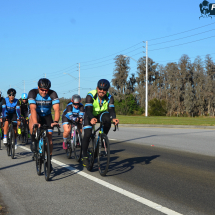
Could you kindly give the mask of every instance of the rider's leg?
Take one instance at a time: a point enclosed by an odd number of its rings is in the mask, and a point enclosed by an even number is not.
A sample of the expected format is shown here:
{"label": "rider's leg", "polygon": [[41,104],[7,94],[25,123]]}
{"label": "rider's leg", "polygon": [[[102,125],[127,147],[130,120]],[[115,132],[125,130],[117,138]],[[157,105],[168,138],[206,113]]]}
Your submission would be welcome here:
{"label": "rider's leg", "polygon": [[83,126],[84,132],[84,136],[82,146],[83,153],[83,157],[87,157],[88,155],[87,156],[87,151],[89,144],[89,140],[92,133],[92,125],[90,124],[90,120],[86,115],[85,113],[84,128]]}
{"label": "rider's leg", "polygon": [[111,121],[109,112],[104,112],[106,113],[101,114],[100,120],[104,123],[103,130],[104,128],[104,133],[107,135],[111,127]]}

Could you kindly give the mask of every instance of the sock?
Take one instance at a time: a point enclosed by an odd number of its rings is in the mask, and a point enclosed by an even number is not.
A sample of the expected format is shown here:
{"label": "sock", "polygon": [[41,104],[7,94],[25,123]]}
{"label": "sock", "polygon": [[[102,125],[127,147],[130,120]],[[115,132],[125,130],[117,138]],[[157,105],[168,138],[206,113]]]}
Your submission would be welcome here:
{"label": "sock", "polygon": [[68,138],[64,138],[63,136],[63,142],[66,143],[67,139]]}
{"label": "sock", "polygon": [[4,138],[7,138],[7,134],[4,134]]}

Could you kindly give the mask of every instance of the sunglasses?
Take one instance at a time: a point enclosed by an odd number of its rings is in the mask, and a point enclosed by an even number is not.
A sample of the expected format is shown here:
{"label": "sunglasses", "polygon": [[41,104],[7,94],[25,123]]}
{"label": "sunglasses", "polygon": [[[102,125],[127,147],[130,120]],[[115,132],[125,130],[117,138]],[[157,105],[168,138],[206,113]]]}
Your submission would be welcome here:
{"label": "sunglasses", "polygon": [[80,105],[80,103],[73,103],[73,105]]}
{"label": "sunglasses", "polygon": [[108,91],[101,88],[99,88],[100,91]]}
{"label": "sunglasses", "polygon": [[13,96],[14,98],[15,94],[9,94],[9,96]]}
{"label": "sunglasses", "polygon": [[50,90],[46,89],[38,88],[43,92],[48,92]]}

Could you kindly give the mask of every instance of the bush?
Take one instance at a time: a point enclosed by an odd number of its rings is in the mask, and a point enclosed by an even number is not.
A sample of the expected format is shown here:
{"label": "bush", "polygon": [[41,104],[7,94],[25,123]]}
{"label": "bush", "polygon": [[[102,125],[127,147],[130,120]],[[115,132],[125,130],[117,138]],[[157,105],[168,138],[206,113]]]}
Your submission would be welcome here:
{"label": "bush", "polygon": [[166,101],[162,100],[159,100],[155,98],[155,99],[150,100],[149,103],[149,111],[148,111],[151,116],[165,116],[167,114],[166,105]]}

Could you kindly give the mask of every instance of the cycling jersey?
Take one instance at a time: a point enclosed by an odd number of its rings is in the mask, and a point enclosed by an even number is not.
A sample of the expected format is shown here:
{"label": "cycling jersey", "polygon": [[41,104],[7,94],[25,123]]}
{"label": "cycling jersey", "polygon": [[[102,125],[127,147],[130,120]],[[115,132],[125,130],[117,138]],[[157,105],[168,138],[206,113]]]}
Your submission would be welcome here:
{"label": "cycling jersey", "polygon": [[28,99],[29,105],[34,104],[36,105],[36,111],[39,116],[46,116],[50,114],[51,114],[51,109],[53,105],[61,103],[60,102],[58,96],[56,92],[50,89],[45,97],[43,97],[39,94],[39,90],[37,89],[33,89],[29,92],[28,97]]}
{"label": "cycling jersey", "polygon": [[24,115],[22,116],[26,115],[27,112],[28,114],[28,100],[25,104],[22,99],[19,99],[18,103],[21,109],[21,115]]}
{"label": "cycling jersey", "polygon": [[2,107],[4,99],[2,96],[0,99],[0,117],[2,114]]}
{"label": "cycling jersey", "polygon": [[104,112],[108,111],[110,114],[111,119],[117,118],[116,117],[115,110],[114,101],[113,97],[108,93],[104,96],[101,102],[101,106],[100,103],[100,101],[96,90],[93,90],[89,92],[86,98],[86,102],[85,107],[87,116],[91,119],[90,120],[96,116],[97,116]]}
{"label": "cycling jersey", "polygon": [[3,100],[2,111],[2,116],[5,117],[12,114],[16,113],[18,118],[19,119],[21,115],[20,111],[20,107],[18,103],[18,99],[14,98],[13,102],[11,104],[8,97],[7,97]]}
{"label": "cycling jersey", "polygon": [[84,107],[82,103],[80,103],[79,107],[77,109],[74,107],[72,102],[70,102],[67,106],[65,110],[63,111],[62,118],[63,124],[66,120],[67,123],[66,117],[68,120],[72,120],[75,121],[77,117],[82,118],[83,118],[84,112]]}

